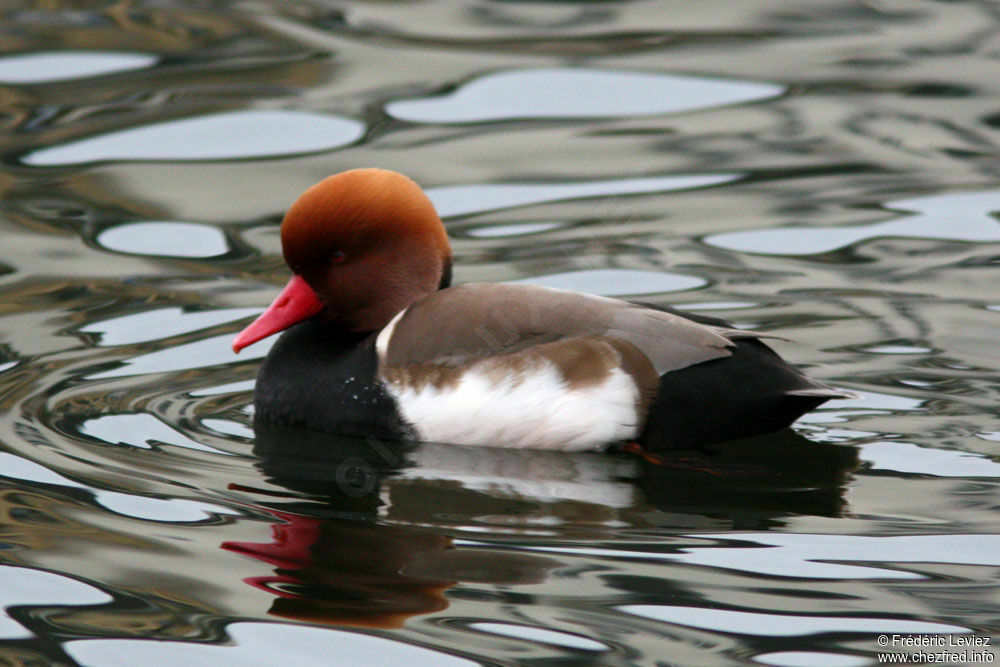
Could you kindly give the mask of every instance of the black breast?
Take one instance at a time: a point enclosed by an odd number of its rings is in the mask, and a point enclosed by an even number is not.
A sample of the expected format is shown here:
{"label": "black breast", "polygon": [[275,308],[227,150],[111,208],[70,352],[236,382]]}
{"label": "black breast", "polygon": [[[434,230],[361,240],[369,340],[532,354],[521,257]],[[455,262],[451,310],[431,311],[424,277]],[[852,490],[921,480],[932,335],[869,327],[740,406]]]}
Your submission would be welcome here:
{"label": "black breast", "polygon": [[413,431],[401,418],[395,402],[376,378],[377,366],[374,334],[361,335],[343,332],[315,320],[310,320],[291,327],[281,335],[262,364],[257,379],[255,394],[255,419],[358,437],[372,436],[391,440],[410,439]]}

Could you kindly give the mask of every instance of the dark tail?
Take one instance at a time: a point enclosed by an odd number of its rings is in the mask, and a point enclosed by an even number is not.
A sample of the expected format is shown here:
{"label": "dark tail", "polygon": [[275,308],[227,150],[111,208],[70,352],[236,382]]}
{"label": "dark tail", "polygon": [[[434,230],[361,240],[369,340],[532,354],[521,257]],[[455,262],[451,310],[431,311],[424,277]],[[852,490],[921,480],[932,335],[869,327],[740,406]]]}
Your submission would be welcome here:
{"label": "dark tail", "polygon": [[[638,441],[648,450],[698,446],[760,435],[785,428],[803,414],[832,399],[851,398],[856,395],[811,380],[786,362],[765,344],[754,337],[735,340],[731,356],[705,362],[661,375],[659,390],[651,407],[649,423]],[[712,318],[675,311],[692,320],[717,326],[728,326],[725,322]]]}

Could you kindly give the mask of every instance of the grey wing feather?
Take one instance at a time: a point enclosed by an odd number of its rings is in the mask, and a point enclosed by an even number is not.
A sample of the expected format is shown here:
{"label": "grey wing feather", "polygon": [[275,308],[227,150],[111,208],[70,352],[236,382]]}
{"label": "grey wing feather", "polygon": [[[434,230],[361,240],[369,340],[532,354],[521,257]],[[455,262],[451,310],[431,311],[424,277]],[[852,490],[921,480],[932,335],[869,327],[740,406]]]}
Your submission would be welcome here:
{"label": "grey wing feather", "polygon": [[698,324],[675,314],[635,305],[620,300],[534,286],[474,283],[441,290],[415,303],[397,319],[388,333],[383,362],[394,364],[492,355],[546,340],[586,336],[607,336],[627,340],[642,351],[660,374],[731,354],[732,339],[760,337],[756,333]]}

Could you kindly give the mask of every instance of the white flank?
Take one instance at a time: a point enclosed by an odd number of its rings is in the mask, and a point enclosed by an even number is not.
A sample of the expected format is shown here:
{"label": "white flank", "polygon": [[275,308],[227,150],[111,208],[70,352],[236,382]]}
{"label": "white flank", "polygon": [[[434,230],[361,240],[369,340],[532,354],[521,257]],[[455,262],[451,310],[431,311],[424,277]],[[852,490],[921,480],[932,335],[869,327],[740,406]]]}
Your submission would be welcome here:
{"label": "white flank", "polygon": [[396,399],[403,418],[415,427],[422,441],[452,444],[576,451],[595,449],[606,444],[635,437],[639,429],[637,410],[638,390],[632,378],[619,368],[614,368],[602,382],[582,388],[570,388],[552,363],[544,360],[528,373],[519,374],[512,370],[498,378],[495,366],[487,374],[484,361],[470,366],[456,385],[440,388],[428,384],[421,388],[388,384],[388,389]]}

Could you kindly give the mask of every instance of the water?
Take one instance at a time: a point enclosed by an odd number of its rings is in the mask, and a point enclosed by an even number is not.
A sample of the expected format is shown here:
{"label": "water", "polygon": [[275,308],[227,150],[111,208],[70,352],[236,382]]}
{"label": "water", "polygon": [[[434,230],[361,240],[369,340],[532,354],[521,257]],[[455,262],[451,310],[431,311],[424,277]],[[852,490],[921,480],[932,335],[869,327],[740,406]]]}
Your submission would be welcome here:
{"label": "water", "polygon": [[[609,3],[428,2],[412,3],[155,2],[54,4],[23,1],[0,7],[0,504],[0,662],[12,664],[683,664],[866,665],[882,651],[879,635],[966,642],[998,635],[1000,568],[998,370],[1000,192],[997,6],[987,2],[887,2]],[[403,171],[428,188],[454,239],[457,281],[529,281],[674,305],[788,337],[775,347],[818,379],[859,392],[859,398],[830,403],[780,435],[678,454],[668,469],[623,455],[495,451],[430,444],[408,452],[391,443],[252,429],[252,380],[268,340],[233,356],[230,337],[271,300],[285,280],[276,223],[299,192],[331,172],[372,164]],[[997,649],[979,647],[964,660],[992,661]]]}

